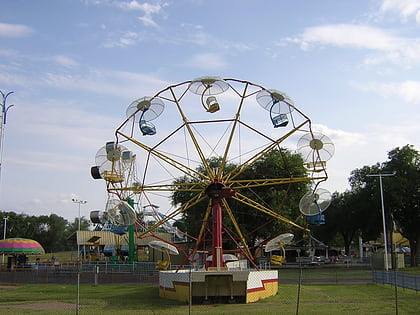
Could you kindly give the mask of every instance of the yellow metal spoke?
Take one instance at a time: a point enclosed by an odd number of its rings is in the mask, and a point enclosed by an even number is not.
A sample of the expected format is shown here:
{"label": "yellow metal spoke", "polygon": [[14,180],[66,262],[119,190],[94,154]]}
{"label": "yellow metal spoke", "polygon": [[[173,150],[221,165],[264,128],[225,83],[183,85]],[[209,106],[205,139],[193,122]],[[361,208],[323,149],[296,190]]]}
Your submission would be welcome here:
{"label": "yellow metal spoke", "polygon": [[237,192],[236,193],[232,198],[242,203],[252,207],[279,220],[280,220],[297,228],[302,230],[309,231],[309,230],[303,227],[284,217],[270,209],[247,197]]}
{"label": "yellow metal spoke", "polygon": [[309,121],[306,121],[302,123],[297,127],[296,127],[287,133],[283,136],[277,139],[277,140],[270,144],[265,148],[243,163],[227,174],[222,178],[226,181],[229,181],[235,178],[251,166],[257,161],[263,157],[266,154],[275,148],[282,142],[292,134],[308,122]]}
{"label": "yellow metal spoke", "polygon": [[265,186],[276,185],[303,182],[317,180],[323,180],[327,177],[291,177],[289,178],[283,178],[263,179],[241,180],[233,180],[226,182],[230,187],[235,190],[245,188],[252,188]]}
{"label": "yellow metal spoke", "polygon": [[204,235],[205,229],[207,225],[208,220],[212,209],[211,205],[211,201],[210,199],[207,207],[206,212],[203,218],[199,233],[197,237],[197,239],[195,247],[193,251],[196,252],[198,248],[198,247],[201,243]]}
{"label": "yellow metal spoke", "polygon": [[188,209],[192,207],[206,198],[208,196],[202,193],[199,193],[192,198],[170,214],[164,218],[160,220],[146,230],[142,232],[141,232],[136,236],[141,237],[151,232],[155,229],[164,224],[178,215],[188,210]]}
{"label": "yellow metal spoke", "polygon": [[208,184],[208,182],[202,182],[198,183],[181,183],[177,184],[173,183],[172,184],[150,185],[142,185],[127,187],[115,187],[108,190],[121,191],[132,191],[136,193],[145,192],[149,192],[168,191],[175,192],[179,191],[194,192],[203,191]]}
{"label": "yellow metal spoke", "polygon": [[219,178],[220,179],[222,175],[227,162],[227,160],[230,149],[232,143],[233,137],[235,133],[238,122],[238,121],[245,97],[246,91],[248,87],[248,83],[246,83],[242,97],[236,113],[235,118],[228,141],[226,145],[225,151],[223,156],[222,161],[217,173],[217,178]]}
{"label": "yellow metal spoke", "polygon": [[131,141],[140,147],[154,156],[174,167],[182,172],[186,175],[191,177],[199,181],[203,178],[208,178],[207,175],[201,173],[175,160],[160,152],[155,149],[152,148],[121,132],[117,131],[118,134]]}
{"label": "yellow metal spoke", "polygon": [[230,219],[240,239],[240,241],[244,249],[248,256],[248,257],[252,257],[252,255],[250,251],[245,238],[242,233],[238,224],[226,200],[227,199],[223,199],[223,203],[225,211],[227,212]]}
{"label": "yellow metal spoke", "polygon": [[188,120],[181,107],[172,88],[170,90],[172,94],[179,112],[190,137],[195,147],[203,165],[209,175],[210,175],[212,171],[203,152],[202,151],[197,140]]}

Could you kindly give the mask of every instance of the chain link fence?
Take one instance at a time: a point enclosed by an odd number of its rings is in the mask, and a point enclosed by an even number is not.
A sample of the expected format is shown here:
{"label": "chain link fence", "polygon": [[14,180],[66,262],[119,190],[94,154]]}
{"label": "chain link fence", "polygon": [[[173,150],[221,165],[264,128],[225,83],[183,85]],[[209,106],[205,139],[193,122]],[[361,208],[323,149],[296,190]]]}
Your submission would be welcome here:
{"label": "chain link fence", "polygon": [[[276,269],[269,265],[264,266],[263,270],[276,270],[278,274],[278,293],[274,296],[263,300],[259,303],[240,304],[240,307],[246,307],[247,312],[258,314],[317,314],[346,313],[365,314],[358,310],[358,304],[368,297],[382,309],[376,314],[397,314],[400,307],[400,314],[415,314],[420,307],[419,297],[410,295],[418,306],[412,313],[403,310],[409,309],[403,297],[396,294],[396,288],[416,293],[420,290],[420,281],[419,276],[406,274],[398,272],[388,272],[373,270],[369,264],[355,263],[347,263],[332,265],[285,265],[280,268]],[[0,271],[0,286],[17,286],[21,284],[56,284],[65,286],[69,285],[83,289],[72,292],[74,298],[72,303],[64,303],[57,300],[57,306],[71,313],[82,314],[96,314],[94,308],[87,307],[92,301],[94,291],[98,295],[107,295],[107,287],[112,284],[119,285],[123,288],[131,284],[139,298],[136,305],[132,306],[141,314],[163,314],[163,310],[173,305],[184,305],[182,314],[219,314],[219,309],[212,307],[213,313],[208,311],[208,307],[201,304],[211,304],[211,301],[202,300],[198,303],[181,302],[159,298],[159,273],[154,263],[143,262],[114,264],[107,262],[80,263],[66,263],[56,264],[52,263],[38,264],[30,268],[7,270]],[[143,293],[147,289],[150,293],[149,300],[165,305],[162,310],[158,309],[148,313],[153,306],[149,305]],[[221,314],[229,314],[229,306],[244,300],[238,299],[236,301],[228,299],[217,300],[212,302],[226,304],[227,310],[220,310]],[[221,283],[228,295],[232,292],[228,286]],[[105,302],[110,304],[119,302],[111,297]],[[345,288],[353,288],[347,294]],[[213,281],[223,281],[217,278]],[[63,293],[63,299],[67,293]],[[177,265],[171,268],[176,269]]]}
{"label": "chain link fence", "polygon": [[387,284],[397,286],[402,288],[407,289],[415,290],[416,292],[420,291],[420,275],[406,274],[406,273],[379,271],[375,270],[373,273],[373,281],[376,283]]}

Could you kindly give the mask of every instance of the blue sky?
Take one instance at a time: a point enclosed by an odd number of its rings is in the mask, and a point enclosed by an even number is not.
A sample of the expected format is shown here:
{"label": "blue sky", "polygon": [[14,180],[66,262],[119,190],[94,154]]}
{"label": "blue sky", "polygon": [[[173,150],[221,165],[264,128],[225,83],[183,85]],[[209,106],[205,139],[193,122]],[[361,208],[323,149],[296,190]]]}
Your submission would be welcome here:
{"label": "blue sky", "polygon": [[77,216],[77,207],[70,199],[77,198],[89,201],[82,208],[82,215],[88,217],[90,210],[102,209],[106,200],[104,183],[90,178],[90,167],[95,164],[95,153],[107,141],[113,139],[114,131],[124,120],[126,107],[135,99],[156,93],[169,85],[207,75],[244,80],[286,92],[300,109],[312,119],[314,130],[324,133],[335,142],[335,155],[328,163],[329,180],[323,188],[341,192],[348,188],[347,180],[351,170],[387,160],[387,151],[411,143],[419,150],[420,136],[420,75],[420,0],[285,1],[269,0],[265,1],[237,0],[226,1],[176,0],[169,1],[54,0],[3,0],[0,13],[0,90],[4,92],[15,91],[8,99],[8,104],[14,104],[7,116],[0,187],[0,210],[37,215],[55,213],[70,220]]}

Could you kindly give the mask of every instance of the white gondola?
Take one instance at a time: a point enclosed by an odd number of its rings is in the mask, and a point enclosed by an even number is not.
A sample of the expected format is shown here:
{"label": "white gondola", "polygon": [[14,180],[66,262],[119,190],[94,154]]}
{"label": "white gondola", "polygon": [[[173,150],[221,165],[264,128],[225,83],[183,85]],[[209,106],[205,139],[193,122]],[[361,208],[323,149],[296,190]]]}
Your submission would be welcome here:
{"label": "white gondola", "polygon": [[146,120],[141,120],[139,124],[140,129],[143,135],[152,135],[156,134],[156,129],[154,125],[150,123],[145,121]]}
{"label": "white gondola", "polygon": [[287,126],[288,122],[289,122],[286,114],[280,114],[273,117],[272,115],[271,120],[275,128],[279,127],[283,127]]}

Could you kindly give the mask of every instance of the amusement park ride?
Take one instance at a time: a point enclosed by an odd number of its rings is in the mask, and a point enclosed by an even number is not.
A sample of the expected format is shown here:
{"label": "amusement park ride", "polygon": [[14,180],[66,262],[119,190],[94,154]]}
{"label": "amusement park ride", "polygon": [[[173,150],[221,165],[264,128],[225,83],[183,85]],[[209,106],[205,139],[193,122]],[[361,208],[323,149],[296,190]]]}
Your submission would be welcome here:
{"label": "amusement park ride", "polygon": [[[168,260],[159,262],[160,276],[160,296],[168,298],[182,300],[196,300],[224,296],[250,302],[275,294],[277,290],[277,271],[259,269],[250,248],[256,244],[248,244],[232,209],[231,202],[254,209],[267,216],[267,221],[280,220],[287,228],[267,240],[261,240],[257,245],[268,253],[276,251],[281,255],[272,255],[272,264],[282,264],[285,257],[284,245],[291,243],[294,237],[293,230],[309,233],[308,225],[324,223],[322,212],[329,206],[331,194],[319,185],[327,179],[326,162],[334,154],[334,145],[327,136],[313,132],[310,118],[296,107],[286,94],[243,80],[214,77],[204,77],[171,85],[156,93],[133,101],[126,110],[127,117],[115,131],[116,139],[105,144],[96,154],[95,165],[91,170],[92,178],[105,180],[108,197],[105,210],[91,213],[92,221],[116,233],[129,233],[129,261],[135,261],[134,237],[154,239],[148,245],[166,253]],[[306,168],[306,176],[296,175],[289,169],[287,178],[269,174],[255,174],[261,178],[245,178],[247,173],[260,160],[275,150],[281,155],[282,149],[297,141],[297,147]],[[299,204],[301,216],[298,220],[289,219],[258,196],[251,197],[249,192],[282,185],[289,187],[304,183],[306,188]],[[189,241],[188,249],[161,239],[154,234],[160,228],[172,229],[170,221],[181,217],[202,203],[202,224],[197,235],[185,235]],[[197,270],[185,269],[167,270],[170,266],[169,257],[180,252],[186,256],[184,266],[192,263],[199,254],[205,256],[205,264]],[[155,204],[171,207],[166,215],[158,215],[155,205],[148,208],[156,213],[154,224],[144,225],[144,208]],[[230,265],[225,261],[228,255],[248,261],[252,268],[245,268],[240,264]],[[174,209],[170,205],[175,193],[185,193],[189,198]],[[224,242],[229,238],[236,248],[224,249]],[[220,162],[216,168],[209,162],[213,158],[218,158]],[[278,204],[284,204],[289,189],[285,189],[284,195]],[[142,166],[137,173],[136,160]],[[265,116],[271,123],[265,123]],[[226,228],[227,220],[231,229]]]}

